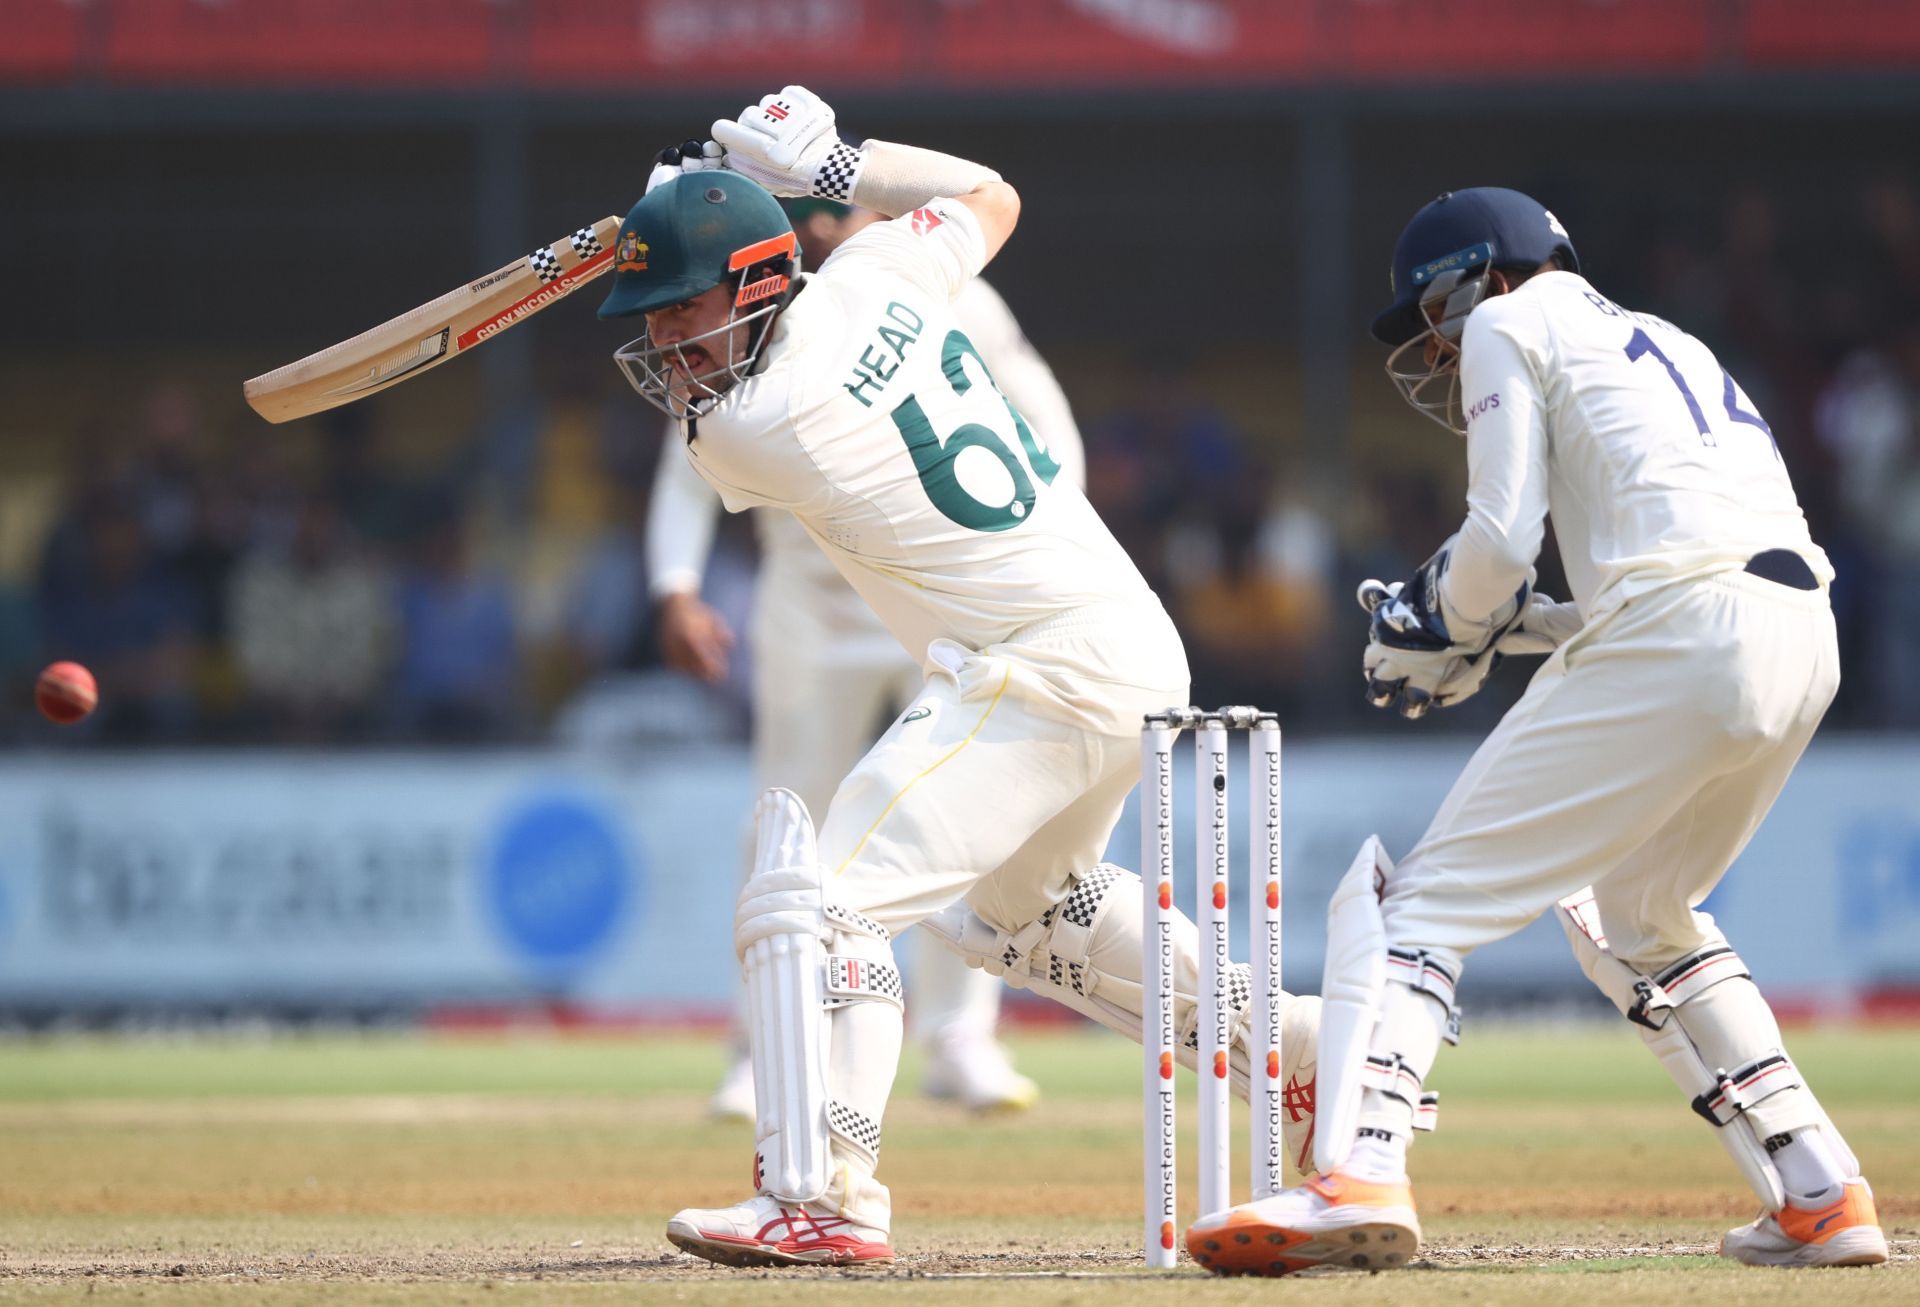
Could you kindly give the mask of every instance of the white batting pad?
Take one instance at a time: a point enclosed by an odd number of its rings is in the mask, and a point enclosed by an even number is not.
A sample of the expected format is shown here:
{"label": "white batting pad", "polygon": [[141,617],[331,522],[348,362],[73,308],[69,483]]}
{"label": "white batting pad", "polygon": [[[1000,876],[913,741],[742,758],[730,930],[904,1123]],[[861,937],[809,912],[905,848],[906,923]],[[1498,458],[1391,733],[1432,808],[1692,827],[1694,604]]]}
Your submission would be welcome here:
{"label": "white batting pad", "polygon": [[[960,903],[922,920],[920,926],[971,965],[1003,979],[1010,986],[1042,994],[1138,1043],[1142,1038],[1145,995],[1141,973],[1144,921],[1141,882],[1135,873],[1111,864],[1100,864],[1077,877],[1066,898],[1034,922],[1017,931],[1000,931]],[[1275,996],[1282,1005],[1283,1131],[1287,1157],[1303,1174],[1310,1170],[1306,1153],[1316,1125],[1312,1109],[1318,1044],[1319,1000],[1281,992]],[[1180,1065],[1197,1071],[1199,1003],[1198,938],[1193,924],[1176,911],[1174,975],[1175,1057]],[[1228,980],[1234,1042],[1229,1052],[1229,1085],[1243,1101],[1249,1094],[1249,984],[1246,964],[1235,964]]]}
{"label": "white batting pad", "polygon": [[827,1048],[825,993],[827,919],[813,826],[803,802],[789,791],[774,789],[762,796],[756,808],[756,854],[753,872],[742,889],[735,920],[735,943],[745,978],[747,1027],[754,1069],[756,1097],[756,1144],[760,1189],[786,1201],[810,1202],[825,1193],[831,1177],[826,1084]]}

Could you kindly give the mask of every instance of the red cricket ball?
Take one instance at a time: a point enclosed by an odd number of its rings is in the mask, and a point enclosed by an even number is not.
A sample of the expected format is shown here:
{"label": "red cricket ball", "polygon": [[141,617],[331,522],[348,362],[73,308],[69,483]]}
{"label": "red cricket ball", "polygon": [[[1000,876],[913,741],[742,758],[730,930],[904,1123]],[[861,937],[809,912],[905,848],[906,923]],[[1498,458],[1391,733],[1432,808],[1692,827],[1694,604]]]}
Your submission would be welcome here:
{"label": "red cricket ball", "polygon": [[98,691],[94,677],[85,666],[70,661],[59,661],[49,665],[40,673],[35,690],[36,703],[42,714],[55,723],[67,725],[80,721],[93,711],[98,701]]}

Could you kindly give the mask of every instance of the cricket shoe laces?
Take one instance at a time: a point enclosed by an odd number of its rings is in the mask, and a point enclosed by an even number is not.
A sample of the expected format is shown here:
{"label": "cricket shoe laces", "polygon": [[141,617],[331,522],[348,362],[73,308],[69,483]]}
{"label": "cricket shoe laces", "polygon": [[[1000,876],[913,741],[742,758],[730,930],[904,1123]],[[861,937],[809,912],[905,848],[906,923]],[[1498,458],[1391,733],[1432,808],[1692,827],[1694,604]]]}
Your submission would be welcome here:
{"label": "cricket shoe laces", "polygon": [[1301,1186],[1200,1218],[1187,1232],[1187,1249],[1196,1262],[1219,1275],[1281,1276],[1318,1266],[1341,1266],[1370,1270],[1404,1267],[1417,1253],[1422,1235],[1408,1181],[1366,1182],[1337,1171],[1328,1176],[1311,1176]]}
{"label": "cricket shoe laces", "polygon": [[885,1229],[856,1223],[823,1202],[792,1203],[762,1193],[738,1205],[719,1209],[684,1209],[670,1219],[665,1232],[670,1243],[688,1253],[718,1263],[739,1267],[844,1266],[893,1262],[894,1254]]}
{"label": "cricket shoe laces", "polygon": [[1880,1226],[1870,1187],[1864,1179],[1856,1178],[1843,1183],[1841,1195],[1833,1202],[1813,1210],[1788,1205],[1776,1213],[1763,1213],[1757,1220],[1724,1234],[1719,1251],[1721,1256],[1749,1265],[1793,1267],[1878,1265],[1889,1260],[1889,1247]]}

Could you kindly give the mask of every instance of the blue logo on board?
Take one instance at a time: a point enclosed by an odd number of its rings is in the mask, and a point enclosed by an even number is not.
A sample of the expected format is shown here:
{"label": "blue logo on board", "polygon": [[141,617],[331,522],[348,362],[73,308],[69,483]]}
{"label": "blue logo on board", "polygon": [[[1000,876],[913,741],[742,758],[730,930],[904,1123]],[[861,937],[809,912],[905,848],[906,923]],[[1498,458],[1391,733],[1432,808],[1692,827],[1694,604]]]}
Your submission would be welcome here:
{"label": "blue logo on board", "polygon": [[502,827],[487,868],[487,897],[501,932],[527,959],[547,970],[567,970],[586,961],[615,935],[625,914],[635,908],[645,870],[613,821],[601,808],[574,794],[546,794],[522,806]]}

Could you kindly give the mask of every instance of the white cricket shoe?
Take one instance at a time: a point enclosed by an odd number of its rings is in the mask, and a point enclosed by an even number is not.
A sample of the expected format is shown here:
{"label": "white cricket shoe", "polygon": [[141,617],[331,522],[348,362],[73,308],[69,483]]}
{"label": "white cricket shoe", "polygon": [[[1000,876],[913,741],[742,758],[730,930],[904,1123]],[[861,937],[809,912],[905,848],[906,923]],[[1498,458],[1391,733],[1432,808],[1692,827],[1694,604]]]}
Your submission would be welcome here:
{"label": "white cricket shoe", "polygon": [[1871,1191],[1864,1178],[1846,1181],[1839,1200],[1811,1212],[1789,1205],[1777,1213],[1765,1213],[1753,1222],[1728,1232],[1721,1241],[1719,1255],[1748,1265],[1790,1267],[1877,1265],[1889,1261],[1889,1247],[1878,1221]]}
{"label": "white cricket shoe", "polygon": [[718,1121],[737,1121],[754,1122],[756,1115],[755,1083],[751,1058],[739,1057],[731,1063],[722,1081],[708,1101],[707,1111],[709,1118]]}
{"label": "white cricket shoe", "polygon": [[971,1034],[937,1039],[931,1045],[921,1084],[922,1094],[931,1099],[955,1102],[975,1112],[989,1113],[1025,1111],[1040,1097],[1037,1084],[1014,1068],[1004,1047],[992,1037]]}
{"label": "white cricket shoe", "polygon": [[1422,1236],[1408,1181],[1366,1182],[1337,1171],[1329,1176],[1311,1175],[1302,1186],[1200,1218],[1187,1232],[1187,1248],[1194,1260],[1217,1274],[1279,1276],[1327,1264],[1379,1271],[1403,1266],[1417,1254]]}
{"label": "white cricket shoe", "polygon": [[894,1254],[885,1229],[857,1224],[825,1202],[789,1204],[762,1193],[738,1205],[722,1209],[684,1209],[669,1220],[665,1233],[670,1242],[686,1252],[717,1263],[739,1267],[842,1266],[893,1262]]}

